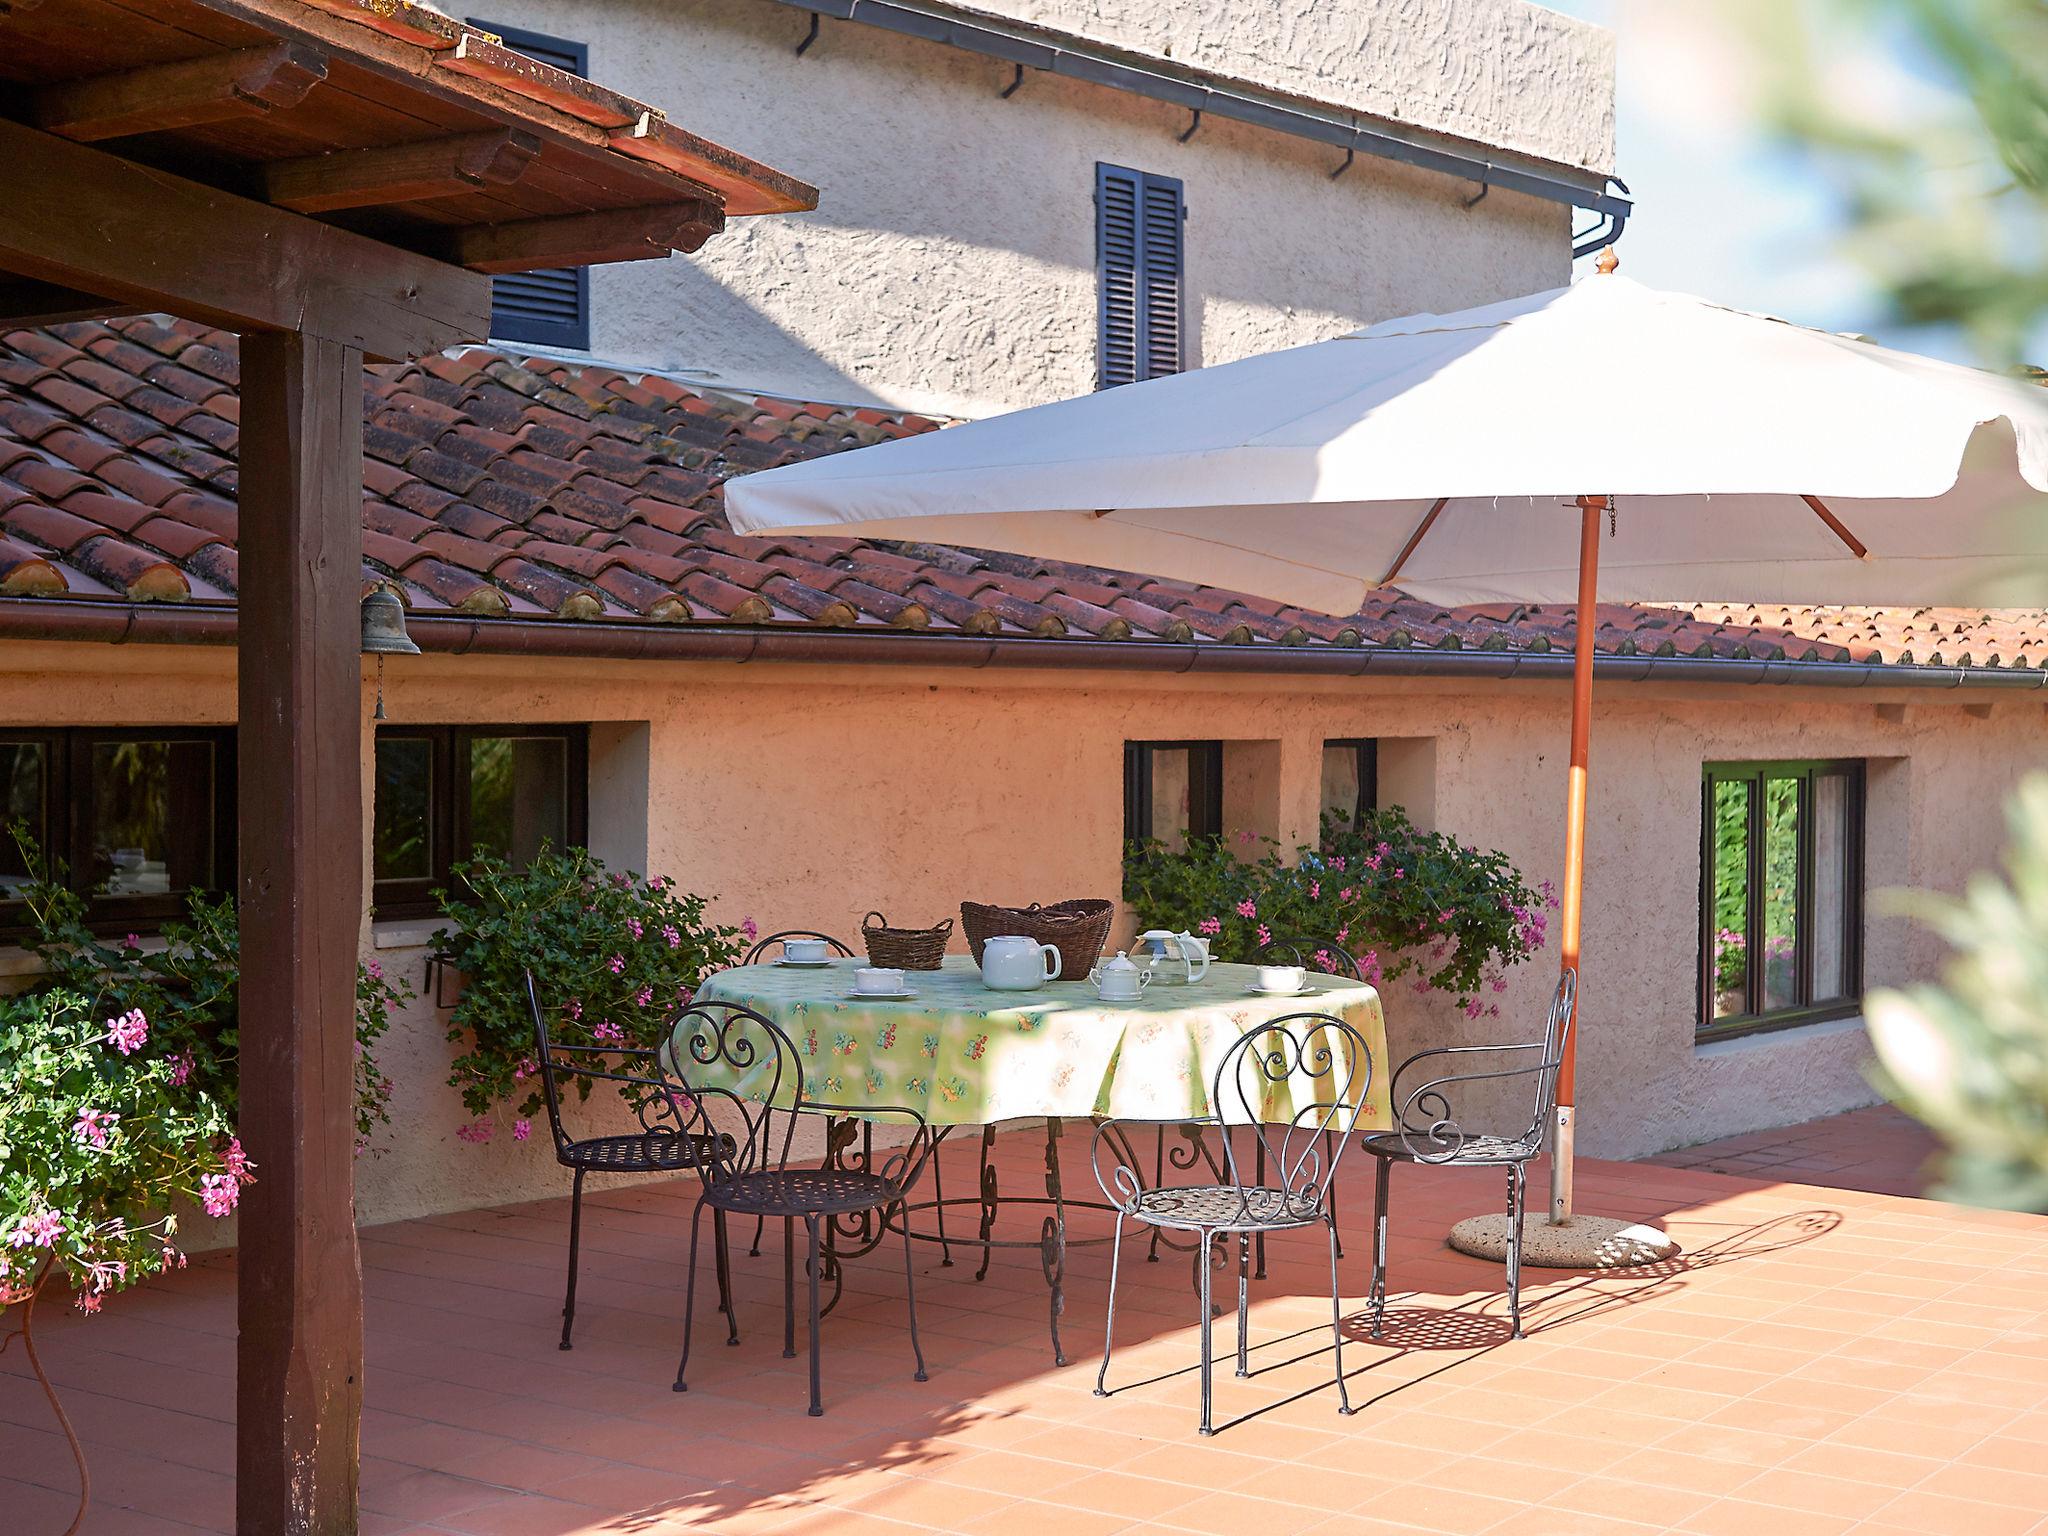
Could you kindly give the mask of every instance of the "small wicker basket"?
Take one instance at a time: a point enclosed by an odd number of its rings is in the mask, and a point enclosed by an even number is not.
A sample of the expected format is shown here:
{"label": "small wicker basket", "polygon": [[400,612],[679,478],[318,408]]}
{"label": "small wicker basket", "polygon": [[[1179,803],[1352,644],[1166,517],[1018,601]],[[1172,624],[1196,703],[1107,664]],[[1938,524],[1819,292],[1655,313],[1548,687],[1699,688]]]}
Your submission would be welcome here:
{"label": "small wicker basket", "polygon": [[919,929],[890,927],[881,913],[871,910],[863,920],[862,931],[870,963],[875,966],[918,971],[935,971],[939,969],[954,926],[952,918],[947,918],[935,927]]}
{"label": "small wicker basket", "polygon": [[962,903],[962,928],[978,965],[985,941],[996,936],[1019,935],[1056,947],[1062,958],[1058,980],[1084,980],[1103,952],[1115,908],[1113,902],[1097,899],[1074,899],[1051,904],[1017,908],[970,902]]}

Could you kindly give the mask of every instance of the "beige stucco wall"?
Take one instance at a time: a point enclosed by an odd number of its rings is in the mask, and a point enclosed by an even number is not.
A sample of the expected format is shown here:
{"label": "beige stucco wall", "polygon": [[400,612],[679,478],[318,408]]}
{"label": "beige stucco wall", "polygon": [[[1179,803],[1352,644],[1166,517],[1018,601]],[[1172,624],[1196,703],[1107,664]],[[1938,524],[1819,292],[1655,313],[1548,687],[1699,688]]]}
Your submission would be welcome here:
{"label": "beige stucco wall", "polygon": [[[1120,745],[1127,738],[1213,737],[1265,744],[1246,783],[1262,802],[1232,815],[1292,837],[1312,824],[1321,741],[1350,735],[1397,739],[1386,781],[1445,830],[1508,853],[1532,880],[1558,877],[1566,701],[1562,687],[1524,684],[1449,691],[1426,683],[1256,680],[511,661],[430,657],[391,666],[386,696],[393,721],[594,721],[593,843],[714,897],[720,917],[855,933],[861,913],[878,906],[903,921],[935,921],[965,897],[1013,901],[1116,893],[1121,825]],[[1868,1103],[1865,1036],[1853,1020],[1696,1048],[1693,1037],[1698,777],[1703,760],[1838,756],[1870,759],[1869,884],[1953,889],[1998,856],[2001,801],[2019,774],[2042,760],[2048,713],[2033,696],[1890,694],[1784,689],[1674,690],[1615,684],[1598,691],[1584,970],[1580,1147],[1591,1156],[1627,1156]],[[562,1182],[540,1142],[469,1147],[452,1134],[465,1117],[445,1080],[450,1049],[424,1001],[395,1024],[383,1056],[397,1087],[394,1130],[359,1170],[364,1217],[385,1218],[556,1191]],[[233,716],[232,655],[216,649],[15,645],[0,653],[0,724],[224,722]],[[1512,978],[1507,1021],[1468,1026],[1438,1002],[1399,990],[1386,998],[1392,1053],[1534,1025],[1551,983],[1548,955]],[[1866,979],[1876,985],[1929,974],[1937,955],[1931,941],[1892,922],[1870,924]],[[365,947],[418,984],[425,957],[420,928],[386,925]]]}
{"label": "beige stucco wall", "polygon": [[[1184,180],[1193,361],[1214,362],[1329,336],[1366,321],[1420,309],[1447,309],[1558,285],[1569,277],[1569,209],[1498,189],[1468,209],[1472,185],[1363,156],[1336,182],[1337,151],[1213,117],[1184,145],[1185,112],[1114,91],[1038,74],[1006,101],[1007,66],[945,47],[830,20],[805,58],[794,56],[807,16],[756,0],[494,0],[484,19],[587,41],[595,77],[674,111],[689,127],[803,176],[823,189],[815,213],[737,221],[696,255],[594,270],[592,352],[610,362],[677,370],[755,390],[970,415],[1082,393],[1095,385],[1094,164],[1104,160]],[[1538,67],[1551,53],[1499,17],[1548,14],[1509,3],[1421,7],[1474,19],[1456,25],[1399,0],[1356,0],[1341,9],[1369,44],[1355,68],[1397,97],[1509,121],[1530,134],[1556,119],[1605,123],[1612,110],[1612,59],[1584,38],[1569,70]],[[1264,8],[1246,8],[1230,35],[1251,47]],[[1193,12],[1172,12],[1174,30],[1209,39]],[[1170,8],[1147,3],[1148,36]]]}

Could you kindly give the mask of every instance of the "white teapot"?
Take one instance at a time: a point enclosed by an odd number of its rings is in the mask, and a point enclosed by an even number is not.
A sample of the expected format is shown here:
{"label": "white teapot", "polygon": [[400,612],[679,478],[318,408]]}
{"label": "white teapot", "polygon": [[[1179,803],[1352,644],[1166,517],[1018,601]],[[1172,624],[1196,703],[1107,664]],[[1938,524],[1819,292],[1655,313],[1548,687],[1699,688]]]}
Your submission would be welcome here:
{"label": "white teapot", "polygon": [[1152,978],[1152,973],[1131,961],[1126,952],[1119,951],[1113,960],[1098,963],[1090,972],[1088,977],[1098,997],[1104,1001],[1127,1002],[1138,1000]]}
{"label": "white teapot", "polygon": [[1171,971],[1161,969],[1178,964],[1185,966],[1185,981],[1190,984],[1202,980],[1206,975],[1211,959],[1208,940],[1185,931],[1177,933],[1163,929],[1153,929],[1138,935],[1138,951],[1150,972],[1170,980],[1180,980]]}
{"label": "white teapot", "polygon": [[1059,973],[1063,961],[1056,947],[1021,935],[998,935],[984,941],[980,968],[984,986],[994,990],[1035,990]]}

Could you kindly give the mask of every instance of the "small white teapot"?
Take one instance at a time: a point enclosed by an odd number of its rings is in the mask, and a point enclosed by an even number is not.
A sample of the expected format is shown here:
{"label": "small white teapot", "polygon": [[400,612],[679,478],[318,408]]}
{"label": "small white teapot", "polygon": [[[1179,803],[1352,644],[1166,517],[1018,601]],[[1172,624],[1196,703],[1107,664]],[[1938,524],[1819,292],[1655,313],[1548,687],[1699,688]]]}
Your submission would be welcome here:
{"label": "small white teapot", "polygon": [[1090,972],[1088,977],[1098,997],[1105,1001],[1126,1002],[1138,1000],[1151,980],[1151,972],[1132,962],[1126,952],[1119,951],[1113,960],[1098,963]]}
{"label": "small white teapot", "polygon": [[980,968],[984,986],[994,990],[1035,990],[1059,973],[1062,963],[1061,953],[1054,947],[1020,935],[998,935],[984,941]]}
{"label": "small white teapot", "polygon": [[1185,981],[1191,984],[1204,979],[1210,964],[1209,940],[1184,931],[1179,933],[1155,928],[1138,935],[1138,951],[1150,973],[1170,981],[1182,979],[1160,968],[1180,964],[1185,966]]}

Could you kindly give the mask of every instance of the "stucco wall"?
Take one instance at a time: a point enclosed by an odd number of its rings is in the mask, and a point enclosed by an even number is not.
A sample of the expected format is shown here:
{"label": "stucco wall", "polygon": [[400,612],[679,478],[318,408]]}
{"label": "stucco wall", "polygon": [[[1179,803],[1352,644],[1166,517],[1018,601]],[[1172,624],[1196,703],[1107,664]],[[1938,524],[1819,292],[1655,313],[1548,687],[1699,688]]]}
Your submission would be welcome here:
{"label": "stucco wall", "polygon": [[[1567,701],[1562,687],[1528,684],[1449,693],[1425,684],[1117,677],[517,662],[431,657],[394,664],[386,676],[389,714],[398,723],[522,719],[604,722],[605,768],[593,781],[594,842],[713,896],[720,917],[856,934],[860,914],[875,906],[904,921],[934,921],[966,897],[1018,902],[1117,891],[1123,740],[1193,738],[1269,743],[1249,784],[1273,802],[1244,816],[1290,837],[1308,831],[1323,739],[1400,737],[1398,780],[1434,798],[1434,825],[1509,854],[1532,880],[1558,877]],[[2020,773],[2041,761],[2048,714],[2032,699],[1997,699],[1984,714],[1953,698],[1789,690],[1672,691],[1616,684],[1597,696],[1584,974],[1580,1146],[1589,1156],[1629,1156],[1868,1103],[1865,1036],[1853,1020],[1695,1048],[1693,1029],[1699,767],[1704,760],[1849,756],[1869,759],[1868,884],[1953,889],[1999,854],[2001,801]],[[445,1080],[450,1052],[439,1018],[424,1001],[394,1025],[383,1058],[397,1085],[393,1130],[359,1170],[364,1217],[386,1218],[558,1191],[562,1181],[540,1141],[471,1147],[453,1136],[465,1117]],[[221,650],[15,646],[0,654],[0,723],[224,722],[233,716],[232,657]],[[1385,998],[1393,1053],[1535,1025],[1552,981],[1549,955],[1511,978],[1506,1021],[1468,1025],[1439,1003],[1400,989]],[[1930,973],[1938,951],[1923,933],[1874,919],[1866,937],[1868,982],[1889,984]],[[420,928],[386,925],[374,939],[383,963],[420,982]]]}
{"label": "stucco wall", "polygon": [[[493,0],[483,19],[586,40],[595,77],[674,110],[690,127],[807,178],[823,190],[815,213],[738,221],[694,256],[600,268],[592,272],[592,352],[612,363],[681,370],[755,390],[970,415],[1082,393],[1095,385],[1094,164],[1103,160],[1185,180],[1192,361],[1214,362],[1331,335],[1365,321],[1420,309],[1446,309],[1558,285],[1569,277],[1569,209],[1496,189],[1470,209],[1471,185],[1363,156],[1335,182],[1336,151],[1213,118],[1184,146],[1185,112],[1114,91],[1039,75],[1005,101],[1008,67],[949,48],[834,21],[801,60],[792,51],[808,23],[802,11],[747,0]],[[1368,71],[1401,39],[1400,91],[1537,122],[1564,111],[1602,119],[1612,105],[1611,59],[1552,78],[1539,68],[1507,77],[1508,60],[1461,47],[1432,55],[1403,3],[1347,6],[1379,16]],[[1479,16],[1533,7],[1459,6]]]}
{"label": "stucco wall", "polygon": [[1268,0],[1256,5],[1227,0],[972,0],[973,8],[1083,35],[1313,99],[1590,169],[1612,169],[1614,34],[1606,29],[1523,0]]}

